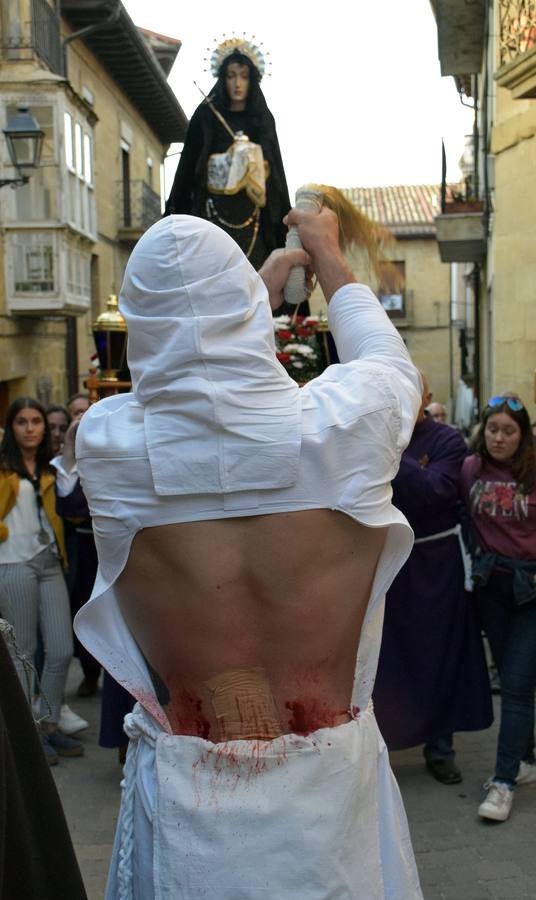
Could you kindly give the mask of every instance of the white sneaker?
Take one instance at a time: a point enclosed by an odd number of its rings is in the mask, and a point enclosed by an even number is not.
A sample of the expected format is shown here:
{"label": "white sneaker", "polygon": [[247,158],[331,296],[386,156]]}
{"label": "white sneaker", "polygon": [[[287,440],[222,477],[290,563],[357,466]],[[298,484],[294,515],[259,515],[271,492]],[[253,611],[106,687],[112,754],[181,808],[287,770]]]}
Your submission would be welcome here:
{"label": "white sneaker", "polygon": [[489,790],[485,799],[480,805],[478,811],[478,815],[483,818],[498,821],[506,821],[510,814],[513,801],[513,790],[509,788],[505,783],[489,781],[483,786]]}
{"label": "white sneaker", "polygon": [[69,705],[63,704],[61,707],[58,725],[59,730],[69,736],[77,733],[89,727],[89,723],[70,709]]}
{"label": "white sneaker", "polygon": [[536,781],[536,763],[528,763],[521,761],[518,774],[516,778],[516,783],[520,785],[524,784],[535,783]]}

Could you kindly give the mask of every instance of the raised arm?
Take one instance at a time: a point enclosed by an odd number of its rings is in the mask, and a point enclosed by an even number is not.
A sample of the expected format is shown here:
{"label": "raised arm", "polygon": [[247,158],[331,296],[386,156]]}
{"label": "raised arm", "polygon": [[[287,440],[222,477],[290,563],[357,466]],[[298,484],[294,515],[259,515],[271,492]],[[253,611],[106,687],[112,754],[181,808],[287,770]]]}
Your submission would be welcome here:
{"label": "raised arm", "polygon": [[402,339],[369,287],[358,283],[340,248],[337,216],[325,207],[318,215],[293,208],[285,220],[287,225],[297,227],[301,240],[311,259],[311,266],[319,281],[328,304],[328,322],[342,364],[361,361],[380,366],[391,373],[390,381],[392,392],[397,395],[401,425],[399,435],[399,447],[405,446],[409,440],[421,401],[422,385],[420,374],[413,364]]}
{"label": "raised arm", "polygon": [[272,309],[277,309],[283,301],[282,292],[290,271],[293,267],[299,265],[308,267],[309,272],[315,274],[318,279],[328,303],[335,291],[340,287],[356,280],[339,247],[339,236],[337,216],[330,210],[324,207],[319,214],[313,214],[296,209],[291,210],[283,221],[287,226],[297,226],[304,250],[275,250],[268,258],[259,271],[268,289]]}

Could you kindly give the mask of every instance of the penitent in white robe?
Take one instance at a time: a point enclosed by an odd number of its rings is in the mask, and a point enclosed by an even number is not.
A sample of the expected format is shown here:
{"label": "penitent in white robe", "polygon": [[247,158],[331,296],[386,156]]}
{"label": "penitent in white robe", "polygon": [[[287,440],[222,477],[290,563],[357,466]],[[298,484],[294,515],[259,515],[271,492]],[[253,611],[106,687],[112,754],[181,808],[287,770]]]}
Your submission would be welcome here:
{"label": "penitent in white robe", "polygon": [[[271,317],[264,287],[252,269],[225,246],[217,284],[223,283],[226,329],[213,312],[215,280],[198,275],[199,260],[206,260],[204,240],[212,253],[215,237],[208,224],[188,217],[172,217],[152,227],[137,246],[142,258],[126,273],[121,306],[128,323],[134,393],[107,398],[89,409],[80,426],[77,442],[78,466],[93,518],[100,565],[92,597],[76,618],[76,631],[85,646],[139,702],[124,724],[130,739],[121,809],[106,900],[258,900],[415,900],[422,898],[402,802],[374,716],[371,697],[380,646],[384,595],[411,550],[412,533],[403,515],[391,505],[391,483],[411,434],[420,402],[421,384],[403,343],[373,294],[364,285],[348,284],[337,291],[329,304],[329,324],[342,361],[298,391],[274,358]],[[361,634],[352,699],[352,722],[303,736],[290,733],[270,741],[236,741],[214,744],[197,737],[173,735],[163,708],[159,705],[145,662],[117,604],[114,586],[127,561],[133,537],[139,530],[156,525],[321,508],[335,509],[368,526],[388,528]],[[186,299],[175,320],[166,288],[177,252]],[[200,390],[201,426],[188,415]],[[235,339],[229,351],[227,327],[235,312]],[[264,364],[271,372],[274,391],[266,393]],[[210,428],[211,408],[220,412],[217,428]],[[196,222],[194,251],[186,239]],[[243,299],[236,298],[236,286],[246,282]],[[155,258],[162,269],[161,283],[154,274]],[[189,356],[175,359],[187,343]],[[155,341],[161,352],[155,364]],[[161,245],[171,233],[173,244]]]}

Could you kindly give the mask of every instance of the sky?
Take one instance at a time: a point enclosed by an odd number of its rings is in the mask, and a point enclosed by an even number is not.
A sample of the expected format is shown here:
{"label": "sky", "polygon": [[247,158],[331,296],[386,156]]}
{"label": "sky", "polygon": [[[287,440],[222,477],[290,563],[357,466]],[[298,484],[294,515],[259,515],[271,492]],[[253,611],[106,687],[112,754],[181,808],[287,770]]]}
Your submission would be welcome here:
{"label": "sky", "polygon": [[[382,0],[381,4],[364,0],[336,0],[332,3],[312,4],[310,0],[236,3],[208,0],[180,3],[174,0],[122,0],[136,25],[182,40],[182,46],[168,80],[188,118],[202,99],[194,81],[207,93],[215,82],[204,60],[219,41],[235,32],[262,41],[272,63],[261,84],[268,105],[274,115],[291,198],[301,184],[313,182],[345,187],[411,184],[438,184],[441,179],[441,138],[446,141],[448,181],[460,180],[458,162],[464,148],[464,138],[472,129],[473,111],[462,105],[452,77],[441,77],[437,49],[437,31],[429,0]],[[166,196],[179,158],[175,155],[166,166]],[[181,149],[173,144],[170,153]]]}

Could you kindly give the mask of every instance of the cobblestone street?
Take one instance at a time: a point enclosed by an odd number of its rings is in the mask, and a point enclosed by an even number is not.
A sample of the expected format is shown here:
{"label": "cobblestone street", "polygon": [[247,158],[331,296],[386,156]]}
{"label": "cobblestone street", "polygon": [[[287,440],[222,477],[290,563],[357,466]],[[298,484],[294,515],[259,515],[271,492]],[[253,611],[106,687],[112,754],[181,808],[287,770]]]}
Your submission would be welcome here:
{"label": "cobblestone street", "polygon": [[[405,802],[425,900],[536,900],[536,784],[518,788],[511,820],[504,824],[482,823],[475,814],[482,794],[481,784],[492,771],[496,733],[495,725],[490,731],[456,736],[458,760],[464,776],[462,784],[446,787],[435,781],[425,772],[419,749],[392,754],[392,762]],[[79,699],[73,696],[68,701],[76,711],[90,721],[90,729],[82,734],[87,754],[83,759],[64,759],[52,770],[62,798],[88,894],[90,900],[102,900],[119,802],[121,770],[116,751],[98,748],[99,698]],[[79,677],[74,665],[68,687],[73,694]]]}

